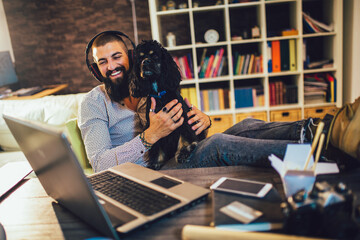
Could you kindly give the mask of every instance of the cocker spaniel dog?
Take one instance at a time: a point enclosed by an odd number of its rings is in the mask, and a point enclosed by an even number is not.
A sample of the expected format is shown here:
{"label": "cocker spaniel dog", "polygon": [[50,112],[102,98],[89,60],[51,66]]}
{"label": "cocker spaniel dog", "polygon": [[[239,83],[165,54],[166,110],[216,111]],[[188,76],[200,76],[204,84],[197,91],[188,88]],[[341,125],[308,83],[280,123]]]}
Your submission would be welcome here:
{"label": "cocker spaniel dog", "polygon": [[178,99],[178,102],[182,104],[183,111],[182,116],[185,122],[178,128],[166,137],[161,139],[153,145],[149,151],[149,158],[148,167],[155,169],[159,169],[165,162],[174,157],[178,163],[182,163],[186,161],[196,146],[198,142],[206,137],[205,131],[198,135],[192,130],[190,125],[187,123],[189,119],[186,115],[190,110],[180,93],[180,87],[181,75],[178,67],[169,52],[156,41],[151,40],[147,41],[143,41],[136,47],[134,63],[130,79],[130,91],[132,96],[138,98],[143,97],[147,97],[146,104],[146,122],[144,125],[144,130],[149,127],[149,114],[151,103],[151,97],[155,97],[156,105],[155,113],[159,112],[169,102],[174,99]]}

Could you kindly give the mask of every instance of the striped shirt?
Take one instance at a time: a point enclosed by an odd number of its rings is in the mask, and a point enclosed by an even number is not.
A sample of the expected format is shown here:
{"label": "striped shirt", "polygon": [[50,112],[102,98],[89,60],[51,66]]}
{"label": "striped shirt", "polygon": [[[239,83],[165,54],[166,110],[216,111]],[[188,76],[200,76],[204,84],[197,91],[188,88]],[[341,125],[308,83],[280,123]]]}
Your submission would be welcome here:
{"label": "striped shirt", "polygon": [[138,112],[145,106],[145,99],[139,101],[137,113],[127,108],[123,101],[119,103],[111,101],[105,90],[104,85],[99,85],[85,95],[79,109],[78,122],[88,158],[95,172],[98,172],[129,161],[146,167],[146,163],[144,160],[147,150],[141,142],[139,135],[143,130]]}

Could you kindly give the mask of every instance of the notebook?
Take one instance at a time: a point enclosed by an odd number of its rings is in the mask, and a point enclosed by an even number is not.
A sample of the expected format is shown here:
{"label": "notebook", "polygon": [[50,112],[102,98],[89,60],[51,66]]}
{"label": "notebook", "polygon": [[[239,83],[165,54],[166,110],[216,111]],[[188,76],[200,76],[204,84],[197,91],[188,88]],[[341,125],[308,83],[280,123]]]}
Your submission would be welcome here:
{"label": "notebook", "polygon": [[[188,205],[196,202],[200,199],[204,199],[210,191],[206,189],[147,168],[131,163],[122,164],[108,170],[86,177],[64,133],[45,125],[4,115],[4,119],[34,171],[47,194],[78,217],[106,236],[118,239],[121,234],[127,233],[143,225],[178,211]],[[150,210],[140,210],[138,204],[123,199],[131,184],[126,182],[124,187],[119,187],[121,181],[133,181],[136,189],[143,191],[156,191],[155,197],[144,197],[150,199],[153,205]],[[160,198],[165,198],[165,202],[159,208]],[[139,193],[134,193],[136,197],[140,198]],[[111,185],[110,189],[105,187]],[[103,182],[110,181],[110,183]]]}

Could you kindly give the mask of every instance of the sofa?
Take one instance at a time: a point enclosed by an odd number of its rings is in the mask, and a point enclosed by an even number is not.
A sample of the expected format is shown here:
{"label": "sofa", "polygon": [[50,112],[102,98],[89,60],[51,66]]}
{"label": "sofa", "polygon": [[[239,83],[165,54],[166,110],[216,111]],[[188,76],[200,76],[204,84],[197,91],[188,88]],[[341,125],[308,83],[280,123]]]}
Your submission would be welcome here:
{"label": "sofa", "polygon": [[[41,98],[28,100],[0,100],[0,149],[1,147],[0,156],[0,167],[8,162],[15,161],[27,161],[24,155],[21,151],[17,143],[6,124],[2,116],[4,114],[29,120],[42,122],[56,127],[64,131],[67,135],[72,146],[83,142],[82,141],[76,124],[76,120],[79,106],[85,93],[77,93],[79,94],[56,95],[46,96]],[[81,159],[80,163],[86,173],[91,173],[91,167],[86,159]],[[80,152],[74,150],[75,154],[79,157]],[[79,142],[76,142],[76,138],[78,138]]]}

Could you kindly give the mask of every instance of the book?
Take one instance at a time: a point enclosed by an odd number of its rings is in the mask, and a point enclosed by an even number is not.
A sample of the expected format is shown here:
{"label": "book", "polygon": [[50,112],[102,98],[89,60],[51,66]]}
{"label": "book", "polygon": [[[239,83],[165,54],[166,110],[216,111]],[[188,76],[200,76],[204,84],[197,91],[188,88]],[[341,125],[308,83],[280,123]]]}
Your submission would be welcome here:
{"label": "book", "polygon": [[224,93],[224,89],[218,89],[219,99],[219,110],[224,110],[225,108],[225,104]]}
{"label": "book", "polygon": [[207,48],[204,48],[202,54],[199,67],[198,68],[198,73],[200,77],[200,73],[202,69],[202,68],[204,65],[205,60],[206,56]]}
{"label": "book", "polygon": [[190,87],[188,91],[189,91],[189,99],[190,103],[194,105],[195,106],[197,106],[197,101],[196,88],[194,87]]}
{"label": "book", "polygon": [[242,74],[244,75],[247,74],[249,63],[250,58],[250,54],[246,54],[244,61],[243,66],[241,73]]}
{"label": "book", "polygon": [[249,65],[247,73],[250,74],[252,73],[253,64],[255,56],[254,54],[251,54],[249,62]]}
{"label": "book", "polygon": [[272,53],[271,42],[267,42],[267,49],[268,65],[268,72],[271,73],[272,71]]}
{"label": "book", "polygon": [[[252,197],[238,194],[227,193],[218,191],[213,191],[213,222],[216,228],[227,229],[246,231],[261,231],[278,230],[283,228],[283,224],[285,219],[283,212],[280,206],[282,202],[282,200],[279,194],[274,187],[265,197],[261,198]],[[239,202],[244,204],[254,209],[262,212],[262,215],[260,217],[249,223],[245,224],[227,214],[220,210],[224,207],[235,202]]]}
{"label": "book", "polygon": [[194,71],[192,59],[192,54],[190,53],[188,53],[187,56],[188,63],[192,78],[194,78]]}
{"label": "book", "polygon": [[214,110],[218,110],[220,109],[219,102],[219,89],[213,89],[213,96]]}
{"label": "book", "polygon": [[296,71],[297,67],[296,66],[296,44],[295,39],[290,39],[289,42],[289,63],[290,71]]}
{"label": "book", "polygon": [[201,90],[203,96],[202,101],[204,106],[203,111],[208,112],[210,110],[209,99],[208,90]]}
{"label": "book", "polygon": [[200,73],[199,74],[199,78],[204,78],[205,76],[206,69],[209,61],[209,57],[205,57],[204,62],[201,67]]}
{"label": "book", "polygon": [[187,56],[183,56],[182,59],[184,63],[185,70],[187,75],[187,79],[189,79],[193,78],[192,71],[190,68],[190,65],[189,65]]}
{"label": "book", "polygon": [[244,65],[245,59],[245,55],[241,55],[240,58],[240,62],[237,70],[237,74],[240,75],[242,74],[242,70]]}
{"label": "book", "polygon": [[226,66],[226,57],[223,57],[221,60],[221,61],[217,74],[217,76],[219,76],[223,75],[223,68],[225,64]]}
{"label": "book", "polygon": [[328,25],[317,20],[316,20],[309,15],[304,12],[302,12],[303,18],[307,24],[309,24],[315,31],[316,32],[330,32],[334,31],[334,27],[333,24],[330,24]]}
{"label": "book", "polygon": [[274,82],[270,82],[269,84],[269,88],[270,102],[270,106],[276,105],[275,89],[275,84]]}
{"label": "book", "polygon": [[281,66],[280,49],[280,41],[278,40],[272,41],[272,45],[271,43],[272,49],[272,72],[280,72],[281,70]]}
{"label": "book", "polygon": [[187,71],[186,71],[184,63],[183,58],[178,58],[180,69],[181,74],[183,79],[187,79],[188,78]]}
{"label": "book", "polygon": [[216,50],[215,55],[214,61],[213,61],[209,75],[209,77],[213,77],[214,72],[218,61],[219,59],[219,50],[220,49]]}
{"label": "book", "polygon": [[281,71],[286,71],[290,70],[290,63],[289,46],[289,40],[281,40],[280,43],[280,48],[281,66]]}
{"label": "book", "polygon": [[233,58],[233,74],[236,75],[238,74],[238,65],[240,64],[239,60],[240,62],[240,56],[237,51],[236,53],[235,51]]}
{"label": "book", "polygon": [[214,98],[213,89],[209,89],[208,91],[208,95],[209,109],[210,111],[215,110]]}
{"label": "book", "polygon": [[185,99],[185,98],[189,99],[189,88],[184,87],[180,89],[181,96]]}
{"label": "book", "polygon": [[219,76],[217,75],[218,73],[218,71],[220,67],[224,52],[224,48],[221,48],[219,52],[219,56],[214,72],[212,76],[213,77]]}
{"label": "book", "polygon": [[205,78],[211,77],[210,76],[211,69],[215,56],[212,54],[209,59],[205,73]]}
{"label": "book", "polygon": [[230,107],[230,90],[228,89],[223,89],[224,93],[224,105],[225,109],[231,108]]}
{"label": "book", "polygon": [[235,97],[235,106],[236,108],[253,107],[253,101],[252,88],[250,87],[247,87],[243,88],[238,88],[234,89]]}

